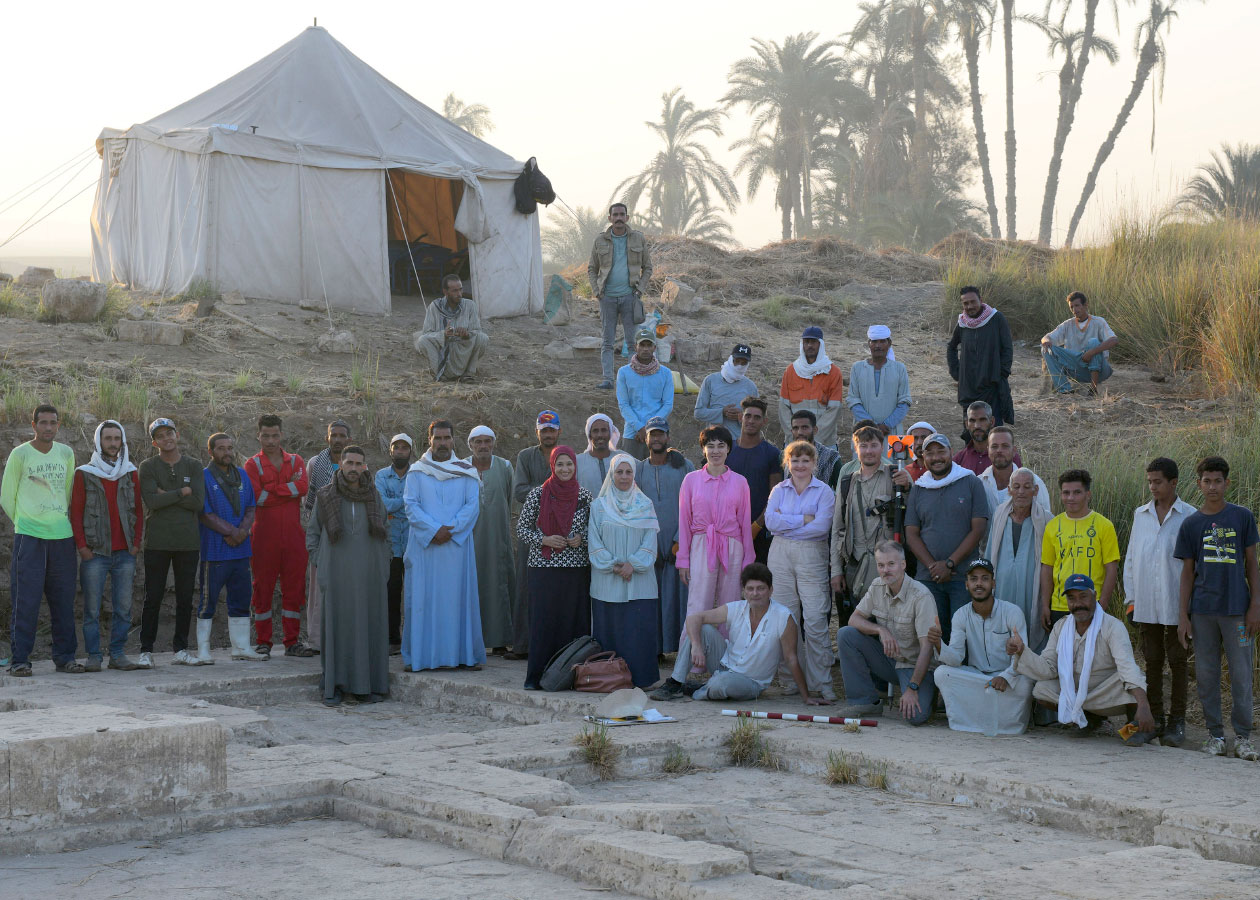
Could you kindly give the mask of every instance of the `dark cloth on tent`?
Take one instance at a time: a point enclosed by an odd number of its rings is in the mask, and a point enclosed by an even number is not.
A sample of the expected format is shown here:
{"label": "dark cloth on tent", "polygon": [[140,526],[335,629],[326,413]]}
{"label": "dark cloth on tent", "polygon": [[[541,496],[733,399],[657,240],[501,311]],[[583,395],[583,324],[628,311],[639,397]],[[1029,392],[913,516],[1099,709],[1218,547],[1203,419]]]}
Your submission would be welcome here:
{"label": "dark cloth on tent", "polygon": [[957,394],[958,402],[965,406],[979,399],[990,404],[999,424],[1013,424],[1015,420],[1012,397],[1008,381],[1013,362],[1013,347],[1009,325],[1000,311],[995,311],[991,318],[980,328],[965,328],[957,323],[947,348],[947,359],[950,375],[958,383]]}

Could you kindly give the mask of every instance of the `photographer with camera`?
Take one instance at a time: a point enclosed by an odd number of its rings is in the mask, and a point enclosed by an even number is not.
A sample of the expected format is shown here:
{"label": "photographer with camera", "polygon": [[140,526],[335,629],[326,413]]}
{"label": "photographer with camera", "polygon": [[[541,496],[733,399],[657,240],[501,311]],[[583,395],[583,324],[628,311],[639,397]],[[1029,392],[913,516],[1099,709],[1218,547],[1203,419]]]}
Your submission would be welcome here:
{"label": "photographer with camera", "polygon": [[852,607],[867,591],[877,575],[874,557],[875,548],[884,541],[893,539],[897,488],[909,490],[911,483],[909,476],[884,459],[884,435],[878,427],[866,426],[854,435],[860,466],[856,472],[843,476],[837,488],[831,531],[831,585],[833,590],[844,595],[845,605]]}

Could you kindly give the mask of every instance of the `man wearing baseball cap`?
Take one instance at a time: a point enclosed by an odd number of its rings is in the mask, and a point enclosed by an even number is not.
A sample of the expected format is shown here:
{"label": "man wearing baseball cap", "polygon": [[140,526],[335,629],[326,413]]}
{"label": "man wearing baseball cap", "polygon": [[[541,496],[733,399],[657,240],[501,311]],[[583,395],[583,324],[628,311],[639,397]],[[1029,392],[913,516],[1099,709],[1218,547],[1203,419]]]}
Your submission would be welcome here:
{"label": "man wearing baseball cap", "polygon": [[617,370],[616,391],[620,411],[624,421],[623,436],[618,449],[641,461],[647,454],[646,422],[653,417],[668,419],[672,411],[674,399],[674,385],[672,371],[661,365],[656,356],[657,337],[652,329],[639,329],[635,335],[635,351],[630,363]]}
{"label": "man wearing baseball cap", "polygon": [[637,464],[635,482],[654,505],[658,524],[655,572],[660,602],[660,622],[658,653],[677,652],[687,613],[687,587],[682,584],[676,565],[679,535],[679,498],[684,477],[696,468],[680,451],[670,448],[670,427],[668,421],[660,416],[647,421],[648,457]]}
{"label": "man wearing baseball cap", "polygon": [[907,432],[914,439],[912,451],[912,459],[907,463],[905,468],[911,479],[916,480],[926,473],[927,469],[922,457],[922,445],[924,440],[937,431],[931,424],[925,421],[918,421],[911,426]]}
{"label": "man wearing baseball cap", "polygon": [[[561,435],[561,422],[557,411],[546,409],[538,414],[536,421],[537,444],[523,449],[516,455],[512,488],[514,502],[519,505],[523,503],[533,489],[539,486],[551,476],[550,456]],[[528,546],[522,547],[518,540],[516,559],[516,594],[512,615],[514,638],[511,649],[503,654],[506,660],[527,660],[529,652],[529,604],[527,571],[529,551]]]}
{"label": "man wearing baseball cap", "polygon": [[736,345],[718,372],[711,373],[703,380],[696,402],[694,415],[697,420],[708,425],[723,425],[734,434],[738,433],[742,411],[740,404],[746,397],[760,396],[756,384],[746,375],[752,353],[750,347],[742,343]]}
{"label": "man wearing baseball cap", "polygon": [[1063,584],[1070,614],[1056,621],[1041,655],[1027,648],[1020,633],[1010,636],[1006,649],[1015,661],[1015,671],[1037,680],[1032,696],[1040,705],[1057,711],[1057,720],[1064,725],[1077,725],[1079,737],[1094,733],[1107,717],[1122,715],[1137,729],[1123,740],[1128,746],[1140,746],[1154,737],[1155,725],[1147,697],[1145,677],[1135,660],[1127,630],[1121,621],[1105,613],[1096,598],[1094,581],[1087,575],[1079,573],[1069,576]]}
{"label": "man wearing baseball cap", "polygon": [[821,327],[809,325],[802,333],[798,358],[785,369],[781,382],[779,409],[779,418],[784,436],[790,435],[792,415],[799,409],[809,409],[816,415],[818,440],[824,444],[836,444],[839,414],[844,405],[844,389],[842,372],[827,356]]}
{"label": "man wearing baseball cap", "polygon": [[414,441],[406,432],[392,436],[390,443],[390,466],[378,470],[375,476],[375,484],[387,514],[391,551],[390,569],[387,586],[390,655],[398,655],[401,647],[401,611],[405,569],[404,558],[407,545],[409,525],[403,502],[403,493],[407,471],[411,464],[414,448]]}
{"label": "man wearing baseball cap", "polygon": [[972,601],[953,615],[951,640],[939,653],[940,666],[935,671],[936,686],[946,703],[950,729],[994,735],[1023,733],[1027,726],[1033,687],[1033,679],[1016,673],[1014,660],[1007,651],[1007,642],[1014,634],[1027,635],[1026,621],[1019,607],[994,597],[995,566],[988,558],[978,557],[967,564],[966,587]]}
{"label": "man wearing baseball cap", "polygon": [[199,518],[205,503],[205,485],[203,469],[199,461],[181,454],[175,422],[168,418],[157,418],[149,426],[149,434],[158,455],[145,460],[139,466],[140,489],[147,512],[144,528],[144,567],[146,592],[141,624],[141,651],[137,661],[138,668],[153,668],[152,658],[168,573],[173,568],[175,585],[175,620],[172,665],[200,665],[202,660],[187,650],[201,542]]}

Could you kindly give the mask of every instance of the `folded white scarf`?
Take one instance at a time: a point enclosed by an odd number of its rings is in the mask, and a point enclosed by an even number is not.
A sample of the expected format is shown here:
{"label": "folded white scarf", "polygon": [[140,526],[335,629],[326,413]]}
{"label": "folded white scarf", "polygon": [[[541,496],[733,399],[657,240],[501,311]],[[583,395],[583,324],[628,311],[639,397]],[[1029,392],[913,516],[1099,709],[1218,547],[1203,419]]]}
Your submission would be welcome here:
{"label": "folded white scarf", "polygon": [[[127,474],[138,471],[136,466],[130,462],[128,446],[125,431],[120,423],[111,419],[100,422],[94,432],[94,450],[88,463],[77,467],[82,471],[93,474],[107,481],[117,481]],[[120,452],[113,463],[106,461],[101,451],[101,432],[106,425],[116,427],[122,434],[122,444]]]}
{"label": "folded white scarf", "polygon": [[728,356],[728,358],[722,365],[720,371],[721,377],[728,383],[735,383],[741,378],[746,376],[748,364],[738,365],[733,362],[733,357]]}
{"label": "folded white scarf", "polygon": [[453,457],[445,461],[437,461],[432,458],[431,450],[427,450],[411,467],[411,471],[421,472],[442,481],[462,477],[469,477],[480,482],[480,476],[477,470],[470,462]]}
{"label": "folded white scarf", "polygon": [[926,489],[938,489],[943,488],[958,481],[972,473],[970,469],[963,467],[956,462],[951,462],[951,469],[944,479],[936,479],[929,470],[915,480],[914,486]]}
{"label": "folded white scarf", "polygon": [[802,339],[799,345],[799,355],[792,365],[798,376],[805,379],[811,379],[816,375],[829,373],[832,363],[825,351],[825,342],[819,338],[819,349],[815,361],[811,363],[807,363],[804,352]]}
{"label": "folded white scarf", "polygon": [[593,441],[590,438],[590,432],[593,425],[598,421],[603,421],[607,423],[610,430],[609,449],[615,451],[621,438],[621,433],[611,418],[605,414],[597,413],[588,418],[585,425],[585,433],[588,438],[588,443],[586,447],[586,452],[590,454],[594,449]]}
{"label": "folded white scarf", "polygon": [[1057,645],[1057,660],[1060,689],[1058,708],[1058,721],[1063,724],[1076,724],[1083,728],[1088,724],[1082,707],[1086,699],[1097,638],[1100,631],[1104,612],[1100,605],[1096,605],[1093,619],[1086,633],[1086,640],[1079,684],[1075,681],[1074,668],[1074,652],[1075,624],[1074,617],[1070,615],[1065,619]]}

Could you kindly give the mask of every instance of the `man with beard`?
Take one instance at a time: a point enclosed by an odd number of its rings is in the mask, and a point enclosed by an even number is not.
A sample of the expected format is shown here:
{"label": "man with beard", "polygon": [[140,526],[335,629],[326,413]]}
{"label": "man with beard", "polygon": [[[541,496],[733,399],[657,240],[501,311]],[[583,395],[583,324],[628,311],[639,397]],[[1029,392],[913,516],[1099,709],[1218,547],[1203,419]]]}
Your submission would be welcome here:
{"label": "man with beard", "polygon": [[463,284],[458,275],[446,274],[442,281],[443,296],[428,306],[421,332],[415,334],[414,345],[416,351],[426,356],[435,381],[466,380],[476,375],[479,362],[488,347],[490,337],[482,328],[478,307],[474,300],[462,298]]}
{"label": "man with beard", "polygon": [[[328,425],[326,435],[327,447],[314,457],[308,465],[309,490],[303,500],[302,513],[303,528],[307,525],[318,494],[332,479],[339,466],[341,452],[351,439],[350,427],[342,420],[335,420]],[[314,561],[309,561],[306,577],[307,595],[306,614],[308,639],[312,645],[318,647],[320,643],[320,598],[317,574]]]}
{"label": "man with beard", "polygon": [[937,604],[939,621],[944,624],[944,639],[948,642],[953,614],[969,601],[964,581],[957,568],[971,558],[987,528],[989,513],[987,498],[978,477],[950,459],[948,437],[935,433],[924,441],[923,451],[928,472],[916,480],[907,502],[905,521],[906,543],[919,562],[916,578],[931,592]]}
{"label": "man with beard", "polygon": [[624,436],[619,449],[640,460],[647,456],[646,421],[655,417],[668,419],[672,411],[674,399],[674,385],[672,371],[661,365],[656,356],[657,339],[653,330],[641,329],[635,334],[635,352],[629,363],[617,370],[616,391],[620,411],[624,421]]}
{"label": "man with beard", "polygon": [[937,430],[929,423],[925,421],[919,421],[912,425],[907,433],[913,438],[911,457],[904,468],[913,482],[927,472],[922,456],[922,445],[924,440]]}
{"label": "man with beard", "polygon": [[893,356],[891,330],[885,325],[871,325],[867,331],[869,359],[856,361],[851,368],[848,394],[846,400],[855,420],[870,419],[889,428],[893,434],[903,420],[911,405],[911,397],[906,367]]}
{"label": "man with beard", "polygon": [[512,612],[518,588],[512,550],[510,505],[512,500],[513,469],[509,461],[494,454],[496,435],[488,426],[477,426],[469,433],[468,444],[472,454],[470,461],[479,474],[481,482],[480,510],[473,532],[483,642],[496,654],[504,654],[513,634]]}
{"label": "man with beard", "polygon": [[680,579],[676,566],[679,536],[679,499],[683,478],[695,468],[682,454],[669,446],[670,434],[668,421],[658,416],[647,423],[649,456],[638,464],[635,479],[636,483],[653,504],[659,525],[655,570],[661,609],[658,637],[658,654],[676,652],[686,618],[687,602],[687,587]]}
{"label": "man with beard", "polygon": [[[814,477],[826,484],[834,490],[838,480],[841,467],[840,454],[835,447],[821,444],[817,441],[816,416],[809,410],[799,410],[793,414],[791,424],[791,441],[808,441],[814,446],[817,456]],[[784,480],[791,478],[786,466],[782,468]]]}
{"label": "man with beard", "polygon": [[935,683],[947,707],[949,726],[952,730],[983,733],[989,736],[1023,733],[1027,727],[1033,683],[1029,677],[1015,673],[1015,662],[1007,650],[1007,642],[1014,634],[1027,634],[1025,618],[1017,606],[994,597],[995,573],[993,562],[981,557],[970,561],[966,575],[966,587],[972,601],[953,616],[951,641],[939,653],[940,666],[935,670]]}
{"label": "man with beard", "polygon": [[802,409],[808,409],[816,415],[817,431],[823,443],[835,444],[839,412],[844,406],[844,389],[842,372],[827,356],[822,329],[818,326],[810,326],[804,329],[800,342],[798,358],[785,369],[781,382],[779,409],[779,420],[785,436],[791,434],[791,421],[794,413]]}
{"label": "man with beard", "polygon": [[593,497],[597,497],[603,485],[610,459],[619,442],[621,434],[609,416],[597,412],[588,418],[585,429],[588,440],[587,449],[577,456],[577,476],[580,486],[588,491]]}
{"label": "man with beard", "polygon": [[1134,658],[1127,630],[1121,621],[1105,613],[1096,598],[1093,579],[1080,573],[1069,576],[1064,586],[1070,614],[1058,620],[1051,631],[1045,650],[1039,655],[1028,649],[1019,633],[1007,641],[1007,651],[1016,661],[1016,672],[1037,680],[1032,696],[1041,706],[1056,710],[1059,723],[1078,726],[1077,736],[1086,736],[1097,730],[1107,716],[1122,715],[1137,729],[1123,743],[1138,747],[1152,737],[1155,727],[1147,696],[1145,679]]}
{"label": "man with beard", "polygon": [[741,403],[745,398],[760,396],[756,384],[746,375],[752,350],[745,344],[737,344],[718,372],[711,373],[703,380],[697,397],[694,414],[697,420],[707,425],[723,425],[733,433],[738,431],[742,410]]}
{"label": "man with beard", "polygon": [[482,634],[476,560],[472,533],[480,511],[480,481],[476,467],[453,456],[453,426],[448,420],[434,420],[429,427],[429,448],[409,470],[403,498],[410,526],[406,559],[406,627],[403,634],[402,655],[405,667],[413,671],[457,666],[479,668],[486,658]]}
{"label": "man with beard", "polygon": [[[551,474],[550,456],[560,437],[561,425],[559,415],[554,410],[543,410],[537,417],[536,427],[537,445],[521,449],[514,463],[513,499],[516,504],[522,504],[534,488],[541,486]],[[529,601],[527,571],[529,552],[528,546],[522,546],[518,540],[516,558],[516,574],[517,594],[512,616],[514,637],[511,650],[504,654],[504,659],[515,660],[527,659],[529,654]]]}
{"label": "man with beard", "polygon": [[[1010,478],[1020,466],[1012,429],[1007,426],[996,426],[988,434],[987,453],[991,464],[978,474],[985,488],[991,514],[1009,497]],[[1036,489],[1035,503],[1049,519],[1051,509],[1048,491],[1043,481],[1035,473],[1031,473]],[[969,468],[958,456],[954,460]]]}
{"label": "man with beard", "polygon": [[204,468],[205,501],[200,517],[201,589],[197,611],[198,659],[203,663],[211,663],[210,642],[214,615],[220,592],[226,587],[231,659],[266,660],[267,656],[255,652],[250,645],[251,553],[250,533],[255,517],[256,502],[252,485],[244,471],[236,465],[234,441],[230,434],[216,433],[207,440],[207,448],[212,461]]}
{"label": "man with beard", "polygon": [[390,444],[391,465],[376,472],[375,484],[387,514],[387,522],[390,534],[391,555],[388,586],[388,606],[390,655],[398,655],[401,649],[401,616],[405,569],[404,560],[408,536],[408,524],[403,498],[406,475],[411,464],[414,447],[412,438],[404,432],[392,437]]}
{"label": "man with beard", "polygon": [[947,348],[947,361],[950,375],[958,383],[957,398],[964,411],[975,401],[985,401],[994,413],[995,424],[1014,424],[1013,402],[1008,381],[1013,363],[1013,345],[1009,326],[1002,313],[982,302],[978,287],[968,285],[960,289],[961,311]]}
{"label": "man with beard", "polygon": [[[955,462],[979,476],[992,464],[988,448],[990,432],[995,426],[994,413],[989,404],[983,401],[976,401],[967,406],[966,429],[965,437],[968,444],[953,457]],[[1023,464],[1020,455],[1012,450],[1012,461],[1015,468]]]}
{"label": "man with beard", "polygon": [[338,706],[346,692],[362,701],[379,702],[389,694],[387,609],[385,601],[389,551],[385,509],[368,471],[364,450],[355,444],[342,449],[340,465],[331,483],[318,493],[315,507],[306,528],[306,549],[316,565],[329,626],[323,631],[321,653],[323,703],[328,706]]}

